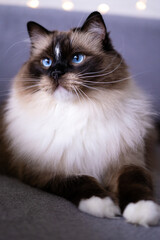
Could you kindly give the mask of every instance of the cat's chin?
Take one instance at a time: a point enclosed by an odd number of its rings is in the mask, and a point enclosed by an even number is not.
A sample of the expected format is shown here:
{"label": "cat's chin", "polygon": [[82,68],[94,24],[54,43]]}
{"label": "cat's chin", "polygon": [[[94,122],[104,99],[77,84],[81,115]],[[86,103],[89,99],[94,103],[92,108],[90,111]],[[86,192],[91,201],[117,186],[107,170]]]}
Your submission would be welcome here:
{"label": "cat's chin", "polygon": [[58,86],[54,92],[53,96],[54,95],[55,100],[60,101],[72,101],[76,98],[75,94],[74,94],[70,91],[69,91],[63,87],[62,86]]}

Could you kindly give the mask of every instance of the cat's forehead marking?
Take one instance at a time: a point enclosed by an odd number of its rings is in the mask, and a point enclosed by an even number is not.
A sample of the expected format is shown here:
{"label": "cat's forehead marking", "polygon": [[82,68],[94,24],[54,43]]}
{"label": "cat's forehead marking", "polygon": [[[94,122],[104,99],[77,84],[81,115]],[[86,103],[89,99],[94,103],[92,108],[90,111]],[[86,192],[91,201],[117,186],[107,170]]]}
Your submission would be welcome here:
{"label": "cat's forehead marking", "polygon": [[60,58],[61,51],[59,42],[58,42],[55,47],[55,53],[57,60]]}

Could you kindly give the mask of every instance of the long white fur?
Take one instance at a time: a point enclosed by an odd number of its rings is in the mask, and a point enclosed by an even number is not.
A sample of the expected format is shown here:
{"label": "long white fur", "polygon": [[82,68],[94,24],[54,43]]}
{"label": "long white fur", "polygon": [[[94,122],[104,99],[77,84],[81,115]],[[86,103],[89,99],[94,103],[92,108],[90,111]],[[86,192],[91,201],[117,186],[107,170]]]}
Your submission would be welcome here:
{"label": "long white fur", "polygon": [[84,199],[80,201],[78,208],[82,211],[86,213],[90,214],[97,217],[105,217],[112,218],[116,216],[116,215],[120,215],[120,210],[118,206],[114,204],[114,203],[110,197],[100,198],[101,197],[92,196],[92,197],[88,199]]}
{"label": "long white fur", "polygon": [[160,206],[154,202],[152,201],[148,201],[142,200],[136,203],[132,203],[128,204],[124,211],[123,215],[124,217],[127,221],[128,222],[135,224],[138,224],[147,227],[150,225],[155,225],[159,222],[160,218]]}
{"label": "long white fur", "polygon": [[[73,175],[85,174],[96,177],[100,182],[110,166],[114,164],[119,166],[123,164],[128,163],[143,165],[144,160],[142,156],[138,159],[133,156],[129,156],[129,151],[131,152],[143,145],[143,137],[145,136],[147,129],[152,127],[150,120],[150,107],[144,95],[137,89],[135,85],[131,83],[127,90],[121,91],[116,90],[96,91],[90,97],[92,101],[88,99],[84,101],[83,99],[75,101],[75,97],[68,97],[68,93],[62,91],[63,98],[60,100],[61,93],[57,94],[58,98],[50,95],[45,92],[37,92],[32,96],[26,97],[18,94],[14,88],[7,106],[8,112],[6,116],[6,122],[8,123],[7,134],[8,138],[11,139],[11,146],[24,162],[25,158],[28,164],[35,163],[37,170],[50,171],[56,174]],[[122,154],[127,157],[120,158]],[[141,150],[143,156],[143,146]]]}

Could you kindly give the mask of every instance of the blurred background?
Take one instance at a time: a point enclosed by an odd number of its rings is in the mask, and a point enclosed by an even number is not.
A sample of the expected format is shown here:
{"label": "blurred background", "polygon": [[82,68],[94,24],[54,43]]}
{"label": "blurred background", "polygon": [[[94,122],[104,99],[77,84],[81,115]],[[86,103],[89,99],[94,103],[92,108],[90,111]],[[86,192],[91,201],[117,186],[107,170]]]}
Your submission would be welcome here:
{"label": "blurred background", "polygon": [[32,8],[47,8],[62,9],[66,11],[82,11],[89,12],[97,10],[101,12],[103,14],[109,14],[126,15],[138,17],[153,18],[160,18],[160,0],[89,0],[91,1],[83,0],[0,0],[0,4],[10,5],[25,6]]}

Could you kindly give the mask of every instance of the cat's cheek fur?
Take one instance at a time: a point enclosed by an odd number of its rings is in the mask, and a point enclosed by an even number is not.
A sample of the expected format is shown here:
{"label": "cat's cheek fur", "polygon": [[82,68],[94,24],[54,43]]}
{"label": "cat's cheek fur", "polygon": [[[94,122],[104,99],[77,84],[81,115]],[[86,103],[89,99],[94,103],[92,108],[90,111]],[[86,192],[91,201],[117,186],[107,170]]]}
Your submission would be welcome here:
{"label": "cat's cheek fur", "polygon": [[129,223],[141,225],[147,227],[150,225],[157,225],[160,219],[160,206],[154,202],[152,201],[148,201],[142,200],[135,203],[131,203],[127,205],[123,213],[123,216]]}
{"label": "cat's cheek fur", "polygon": [[110,197],[101,198],[96,196],[92,196],[91,198],[87,199],[85,199],[81,200],[78,207],[79,209],[80,210],[84,212],[94,216],[104,218],[102,217],[112,218],[116,216],[116,215],[120,215],[120,210],[118,206],[116,205],[115,204]]}

